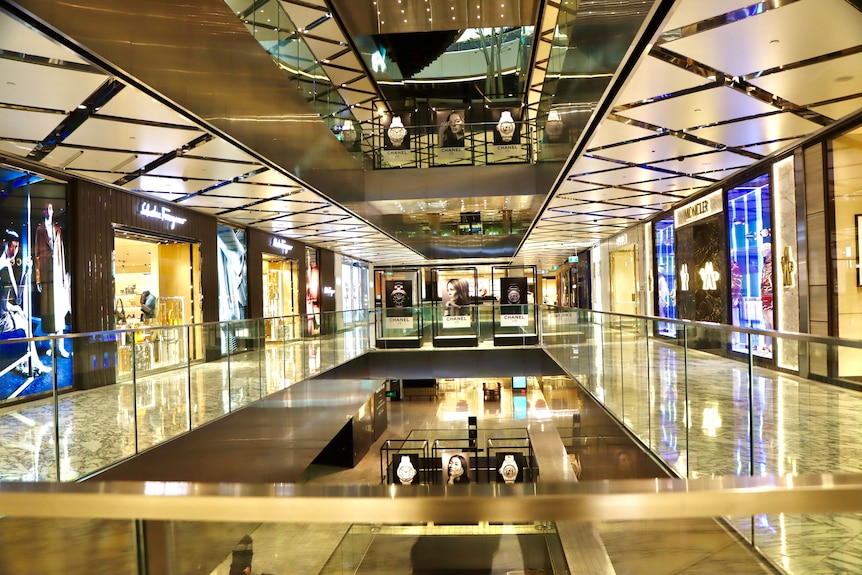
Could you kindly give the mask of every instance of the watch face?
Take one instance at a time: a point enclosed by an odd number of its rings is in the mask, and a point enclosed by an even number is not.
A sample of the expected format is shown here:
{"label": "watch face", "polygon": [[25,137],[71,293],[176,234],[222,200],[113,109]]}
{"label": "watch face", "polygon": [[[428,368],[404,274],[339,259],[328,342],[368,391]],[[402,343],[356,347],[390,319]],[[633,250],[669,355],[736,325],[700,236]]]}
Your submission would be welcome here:
{"label": "watch face", "polygon": [[520,302],[521,298],[521,294],[519,286],[515,285],[511,285],[508,289],[507,296],[509,303],[515,304]]}
{"label": "watch face", "polygon": [[394,307],[404,307],[405,302],[407,298],[407,295],[401,282],[395,284],[391,293],[390,296],[391,301]]}
{"label": "watch face", "polygon": [[402,456],[396,472],[396,474],[402,484],[410,484],[417,473],[416,470],[409,456]]}

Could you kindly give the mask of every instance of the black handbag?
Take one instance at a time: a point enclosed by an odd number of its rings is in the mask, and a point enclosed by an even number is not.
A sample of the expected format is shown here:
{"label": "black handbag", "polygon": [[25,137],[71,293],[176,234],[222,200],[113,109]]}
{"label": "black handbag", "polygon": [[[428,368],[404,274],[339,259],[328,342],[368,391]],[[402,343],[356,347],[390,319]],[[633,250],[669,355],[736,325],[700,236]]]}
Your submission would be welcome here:
{"label": "black handbag", "polygon": [[115,304],[115,324],[126,324],[126,315],[124,309],[124,305],[122,300],[118,298]]}

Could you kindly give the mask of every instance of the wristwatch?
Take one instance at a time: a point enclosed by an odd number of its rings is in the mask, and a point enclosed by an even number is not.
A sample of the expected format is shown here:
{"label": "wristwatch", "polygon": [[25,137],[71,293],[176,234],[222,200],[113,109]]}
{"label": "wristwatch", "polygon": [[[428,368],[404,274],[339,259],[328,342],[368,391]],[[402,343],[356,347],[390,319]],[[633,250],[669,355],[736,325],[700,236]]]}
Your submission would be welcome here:
{"label": "wristwatch", "polygon": [[401,461],[397,467],[396,474],[400,481],[404,485],[411,484],[417,473],[415,468],[410,460],[409,456],[402,456]]}
{"label": "wristwatch", "polygon": [[518,475],[519,471],[518,465],[514,458],[514,455],[505,455],[503,461],[499,470],[498,470],[505,482],[505,483],[510,484],[514,483]]}

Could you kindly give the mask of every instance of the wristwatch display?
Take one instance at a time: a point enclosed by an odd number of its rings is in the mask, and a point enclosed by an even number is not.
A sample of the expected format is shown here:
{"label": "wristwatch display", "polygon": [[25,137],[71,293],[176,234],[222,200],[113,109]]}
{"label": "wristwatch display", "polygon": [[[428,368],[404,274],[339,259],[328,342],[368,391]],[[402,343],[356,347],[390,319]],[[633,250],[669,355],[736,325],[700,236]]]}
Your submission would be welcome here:
{"label": "wristwatch display", "polygon": [[396,471],[396,474],[400,482],[404,485],[411,484],[417,473],[415,468],[409,457],[410,456],[402,456]]}
{"label": "wristwatch display", "polygon": [[514,483],[518,475],[519,471],[518,465],[514,458],[514,455],[505,455],[503,461],[499,470],[498,470],[505,482],[505,483],[510,484]]}

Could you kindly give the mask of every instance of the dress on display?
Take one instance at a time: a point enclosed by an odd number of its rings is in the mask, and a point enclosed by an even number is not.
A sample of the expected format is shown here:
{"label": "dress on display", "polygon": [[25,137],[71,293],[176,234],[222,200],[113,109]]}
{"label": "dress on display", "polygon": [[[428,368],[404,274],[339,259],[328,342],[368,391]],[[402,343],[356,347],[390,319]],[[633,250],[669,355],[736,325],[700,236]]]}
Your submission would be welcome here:
{"label": "dress on display", "polygon": [[69,278],[66,267],[65,252],[61,229],[54,219],[42,221],[38,226],[36,232],[36,260],[37,284],[41,285],[40,300],[40,306],[41,328],[43,333],[50,334],[64,331],[66,314],[70,312]]}

